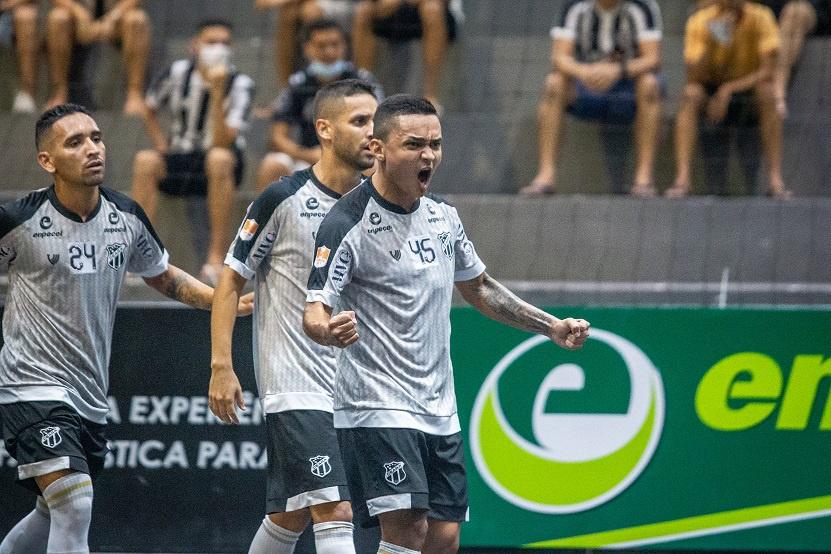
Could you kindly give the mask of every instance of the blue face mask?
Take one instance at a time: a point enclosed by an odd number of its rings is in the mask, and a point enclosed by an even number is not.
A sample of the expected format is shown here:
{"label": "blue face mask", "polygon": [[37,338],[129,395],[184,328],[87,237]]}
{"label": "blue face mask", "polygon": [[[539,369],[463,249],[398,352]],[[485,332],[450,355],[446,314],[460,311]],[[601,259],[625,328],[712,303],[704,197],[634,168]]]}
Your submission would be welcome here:
{"label": "blue face mask", "polygon": [[310,62],[307,68],[307,71],[314,76],[326,80],[330,80],[340,76],[345,70],[347,66],[347,62],[344,60],[339,60],[330,64],[317,61]]}

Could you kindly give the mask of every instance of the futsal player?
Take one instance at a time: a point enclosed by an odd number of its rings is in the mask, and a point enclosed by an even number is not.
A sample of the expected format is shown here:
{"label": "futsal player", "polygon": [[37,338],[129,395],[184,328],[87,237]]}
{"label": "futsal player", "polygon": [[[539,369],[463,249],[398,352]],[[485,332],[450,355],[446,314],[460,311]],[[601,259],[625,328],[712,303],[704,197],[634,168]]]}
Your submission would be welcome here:
{"label": "futsal player", "polygon": [[268,463],[266,515],[251,545],[249,553],[292,553],[302,531],[312,520],[318,554],[354,553],[352,515],[345,473],[332,420],[333,383],[336,364],[335,351],[331,347],[318,345],[303,335],[302,323],[307,282],[316,233],[324,216],[341,196],[354,188],[362,179],[361,172],[371,168],[375,160],[369,148],[377,102],[370,84],[352,79],[327,84],[317,92],[313,105],[315,128],[322,150],[320,162],[271,184],[251,205],[226,258],[212,314],[212,352],[209,403],[213,412],[226,422],[237,423],[236,407],[243,408],[242,392],[232,364],[232,340],[234,309],[245,282],[254,277],[256,294],[254,342],[256,377],[266,419]]}
{"label": "futsal player", "polygon": [[581,319],[559,319],[519,299],[487,274],[454,208],[440,198],[425,194],[442,157],[442,131],[435,107],[423,98],[397,94],[381,102],[376,113],[371,147],[377,161],[376,174],[334,205],[318,231],[312,272],[309,279],[304,329],[317,343],[342,347],[335,382],[334,421],[349,477],[357,522],[377,516],[381,527],[380,554],[455,553],[459,544],[460,522],[466,520],[468,501],[462,441],[454,391],[450,351],[450,308],[454,284],[466,300],[487,316],[517,328],[549,337],[567,350],[580,348],[588,336],[589,323]]}
{"label": "futsal player", "polygon": [[[119,291],[128,271],[142,276],[149,285],[169,297],[203,310],[211,307],[213,289],[168,262],[168,254],[140,207],[126,196],[103,186],[106,158],[102,133],[88,111],[80,105],[63,104],[46,111],[36,123],[37,163],[54,178],[54,184],[0,208],[0,263],[8,265],[9,285],[3,317],[4,344],[0,353],[0,430],[8,452],[16,459],[19,483],[38,494],[35,510],[24,517],[0,543],[2,554],[30,554],[35,552],[88,553],[88,532],[92,510],[94,475],[102,468],[108,451],[105,436],[112,329]],[[250,298],[245,298],[234,309],[251,312]]]}

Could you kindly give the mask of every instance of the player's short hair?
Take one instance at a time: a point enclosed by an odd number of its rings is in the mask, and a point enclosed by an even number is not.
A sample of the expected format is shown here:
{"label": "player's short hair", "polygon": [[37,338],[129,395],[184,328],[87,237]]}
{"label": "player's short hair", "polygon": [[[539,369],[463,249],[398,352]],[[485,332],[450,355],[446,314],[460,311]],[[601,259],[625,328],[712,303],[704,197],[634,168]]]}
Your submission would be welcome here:
{"label": "player's short hair", "polygon": [[233,31],[233,24],[228,20],[222,18],[214,17],[212,18],[207,18],[202,20],[197,24],[196,29],[197,34],[201,33],[204,29],[217,26],[226,28],[229,31]]}
{"label": "player's short hair", "polygon": [[302,34],[302,42],[304,44],[310,41],[313,34],[319,31],[325,31],[334,29],[340,32],[341,36],[346,40],[347,35],[344,29],[335,19],[327,17],[321,17],[311,21],[304,26]]}
{"label": "player's short hair", "polygon": [[413,115],[438,115],[436,108],[431,102],[424,98],[408,94],[397,94],[389,97],[379,104],[374,117],[374,137],[382,140],[386,140],[395,123],[396,119],[400,116]]}
{"label": "player's short hair", "polygon": [[364,94],[368,94],[377,100],[377,97],[371,85],[365,81],[358,79],[343,79],[325,85],[315,94],[313,106],[313,114],[314,120],[321,118],[331,117],[328,112],[330,111],[334,100],[338,100],[349,97]]}
{"label": "player's short hair", "polygon": [[67,116],[77,113],[82,113],[92,117],[91,112],[85,107],[81,105],[72,103],[65,103],[51,108],[43,113],[36,122],[35,131],[36,150],[40,151],[42,143],[44,137],[57,121]]}

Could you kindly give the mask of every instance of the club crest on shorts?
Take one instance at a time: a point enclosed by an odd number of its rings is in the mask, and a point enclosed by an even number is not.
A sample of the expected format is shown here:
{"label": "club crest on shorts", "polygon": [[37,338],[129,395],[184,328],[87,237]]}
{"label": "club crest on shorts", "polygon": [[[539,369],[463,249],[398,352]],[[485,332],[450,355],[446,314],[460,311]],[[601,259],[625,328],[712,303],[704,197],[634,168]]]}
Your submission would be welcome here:
{"label": "club crest on shorts", "polygon": [[448,259],[453,259],[453,244],[449,232],[441,232],[438,236],[440,242],[444,253]]}
{"label": "club crest on shorts", "polygon": [[127,247],[126,243],[115,243],[106,245],[107,259],[108,266],[117,271],[123,264],[125,260],[124,252]]}
{"label": "club crest on shorts", "polygon": [[60,427],[51,426],[41,429],[40,428],[41,437],[41,442],[45,447],[50,448],[54,448],[62,442],[62,438],[60,434]]}
{"label": "club crest on shorts", "polygon": [[404,462],[399,461],[390,462],[384,463],[385,475],[385,480],[392,485],[398,485],[406,479],[406,473],[404,470]]}
{"label": "club crest on shorts", "polygon": [[311,458],[309,460],[311,464],[311,473],[318,477],[324,477],[330,473],[332,469],[329,461],[330,457],[323,455],[319,455]]}

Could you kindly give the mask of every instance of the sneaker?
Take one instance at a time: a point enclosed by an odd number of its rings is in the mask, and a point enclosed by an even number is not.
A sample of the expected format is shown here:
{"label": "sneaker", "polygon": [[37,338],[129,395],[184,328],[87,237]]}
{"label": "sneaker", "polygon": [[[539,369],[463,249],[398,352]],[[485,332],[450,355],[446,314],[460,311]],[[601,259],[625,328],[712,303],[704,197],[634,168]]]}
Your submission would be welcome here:
{"label": "sneaker", "polygon": [[24,91],[18,91],[15,96],[12,107],[12,112],[17,113],[33,114],[36,110],[36,105],[32,96]]}

